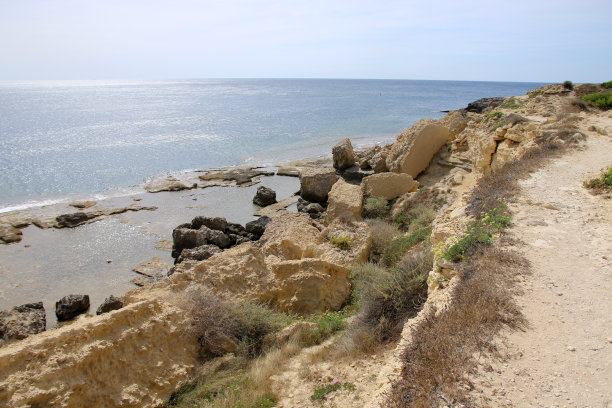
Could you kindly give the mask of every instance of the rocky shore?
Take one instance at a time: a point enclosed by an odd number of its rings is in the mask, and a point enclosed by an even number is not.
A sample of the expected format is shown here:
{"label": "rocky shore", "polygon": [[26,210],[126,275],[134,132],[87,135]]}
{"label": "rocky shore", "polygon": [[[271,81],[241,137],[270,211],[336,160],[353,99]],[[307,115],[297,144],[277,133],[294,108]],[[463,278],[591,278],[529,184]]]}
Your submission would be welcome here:
{"label": "rocky shore", "polygon": [[[253,186],[263,178],[281,175],[299,177],[299,196],[277,197],[269,186],[252,194],[260,218],[242,224],[203,212],[174,223],[171,243],[174,266],[157,259],[138,266],[141,287],[129,291],[120,299],[108,299],[108,305],[99,316],[82,316],[71,323],[42,333],[45,325],[40,304],[26,304],[0,314],[0,338],[9,343],[0,349],[0,406],[83,406],[87,405],[153,407],[161,405],[181,386],[200,361],[198,338],[190,334],[190,321],[184,310],[184,295],[190,288],[205,287],[225,298],[263,303],[279,311],[300,315],[337,310],[348,300],[351,292],[350,267],[368,261],[372,247],[372,228],[362,219],[364,197],[382,197],[391,203],[391,214],[398,214],[421,192],[439,204],[430,239],[434,246],[460,234],[467,220],[465,196],[477,179],[520,157],[543,140],[557,140],[563,143],[579,143],[591,130],[580,121],[585,114],[568,102],[569,92],[561,85],[549,85],[523,97],[482,99],[459,111],[450,111],[442,120],[422,119],[398,135],[395,143],[355,152],[348,138],[332,147],[332,159],[321,162],[296,162],[271,171],[267,169],[223,169],[185,177],[154,180],[146,189],[151,193],[204,189],[215,186]],[[89,203],[74,203],[75,211],[50,215],[42,219],[28,212],[0,217],[2,240],[7,246],[22,239],[21,229],[32,223],[40,228],[70,228],[131,211],[160,211],[156,206],[128,205],[114,209],[99,209]],[[443,282],[451,282],[456,274],[453,266],[437,259],[428,279],[430,298],[422,313],[435,314],[434,302],[448,302]],[[365,406],[374,406],[388,388],[389,377],[398,364],[390,355],[374,381],[378,387]],[[286,209],[296,203],[297,213]],[[559,109],[568,110],[564,116],[558,115]],[[106,402],[100,405],[101,394]]]}

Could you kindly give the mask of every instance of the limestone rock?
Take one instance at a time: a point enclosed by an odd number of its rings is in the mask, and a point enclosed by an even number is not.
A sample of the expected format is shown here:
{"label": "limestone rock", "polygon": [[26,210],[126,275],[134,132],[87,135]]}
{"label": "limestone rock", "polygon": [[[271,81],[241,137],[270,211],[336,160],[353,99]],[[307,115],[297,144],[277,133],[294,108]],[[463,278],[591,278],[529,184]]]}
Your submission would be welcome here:
{"label": "limestone rock", "polygon": [[55,313],[57,317],[58,321],[64,321],[72,319],[78,315],[85,312],[89,309],[90,304],[89,295],[69,295],[64,297],[57,302],[55,306]]}
{"label": "limestone rock", "polygon": [[302,170],[300,177],[301,189],[301,194],[302,198],[308,201],[322,203],[326,201],[328,194],[338,177],[334,169],[332,168],[308,168]]}
{"label": "limestone rock", "polygon": [[410,175],[403,173],[395,173],[388,172],[384,173],[379,173],[365,178],[362,184],[363,196],[383,197],[388,200],[394,199],[406,193],[415,191],[418,189],[419,183],[413,179]]}
{"label": "limestone rock", "polygon": [[455,139],[457,135],[463,131],[467,127],[468,119],[464,113],[460,111],[451,111],[442,119],[438,120],[438,124],[445,127],[449,130],[448,140],[451,141]]}
{"label": "limestone rock", "polygon": [[6,224],[0,224],[0,241],[7,244],[21,241],[23,237],[22,231],[12,225]]}
{"label": "limestone rock", "polygon": [[354,165],[356,161],[356,156],[353,150],[352,144],[348,138],[346,138],[338,143],[332,148],[333,160],[333,167],[339,169],[345,169],[350,167]]}
{"label": "limestone rock", "polygon": [[255,197],[253,199],[253,204],[263,207],[273,204],[277,202],[276,196],[276,192],[273,190],[264,186],[260,186],[262,187],[258,187]]}
{"label": "limestone rock", "polygon": [[447,141],[449,136],[449,130],[430,119],[424,119],[419,121],[410,128],[404,131],[397,137],[397,141],[393,144],[387,158],[387,166],[390,171],[409,174],[414,178],[427,168],[433,157]]}
{"label": "limestone rock", "polygon": [[165,191],[177,191],[188,190],[197,187],[197,185],[188,185],[180,181],[174,177],[170,176],[171,177],[159,178],[154,179],[147,184],[144,188],[147,192],[154,193]]}
{"label": "limestone rock", "polygon": [[274,171],[248,168],[250,169],[234,169],[215,171],[211,171],[206,174],[199,176],[199,179],[206,183],[206,185],[227,185],[248,186],[257,183],[262,176],[270,176],[274,175]]}
{"label": "limestone rock", "polygon": [[171,266],[158,257],[154,257],[147,261],[141,263],[134,267],[133,271],[139,274],[147,277],[152,279],[152,281],[156,281],[163,278],[167,273]]}
{"label": "limestone rock", "polygon": [[46,325],[46,316],[42,301],[37,303],[32,303],[14,307],[8,311],[0,311],[0,341],[21,340],[31,335],[45,331]]}
{"label": "limestone rock", "polygon": [[113,296],[115,295],[111,295],[105,299],[103,303],[97,308],[96,314],[98,315],[110,312],[111,311],[121,309],[123,306],[123,302],[122,298]]}
{"label": "limestone rock", "polygon": [[387,165],[387,161],[386,163],[388,153],[387,150],[381,150],[372,157],[369,162],[370,166],[375,173],[387,172],[388,170]]}
{"label": "limestone rock", "polygon": [[363,205],[363,196],[360,186],[347,183],[343,179],[339,179],[332,188],[329,194],[326,218],[326,225],[335,219],[339,219],[345,222],[360,221]]}

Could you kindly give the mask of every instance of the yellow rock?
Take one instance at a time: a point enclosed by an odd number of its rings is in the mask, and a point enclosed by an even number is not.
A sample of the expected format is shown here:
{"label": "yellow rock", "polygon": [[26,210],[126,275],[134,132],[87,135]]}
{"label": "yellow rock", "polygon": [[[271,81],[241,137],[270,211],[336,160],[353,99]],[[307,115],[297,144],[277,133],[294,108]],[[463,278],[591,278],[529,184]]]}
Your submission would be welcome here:
{"label": "yellow rock", "polygon": [[380,173],[365,177],[362,181],[362,186],[363,194],[367,196],[382,197],[388,200],[391,200],[406,193],[415,191],[418,189],[419,183],[412,178],[409,174],[401,173],[395,173],[388,172],[384,173]]}
{"label": "yellow rock", "polygon": [[361,220],[361,216],[363,204],[363,198],[362,191],[360,186],[347,183],[343,179],[339,179],[332,188],[329,194],[328,201],[328,205],[325,223],[328,224],[335,219],[339,219],[346,222]]}

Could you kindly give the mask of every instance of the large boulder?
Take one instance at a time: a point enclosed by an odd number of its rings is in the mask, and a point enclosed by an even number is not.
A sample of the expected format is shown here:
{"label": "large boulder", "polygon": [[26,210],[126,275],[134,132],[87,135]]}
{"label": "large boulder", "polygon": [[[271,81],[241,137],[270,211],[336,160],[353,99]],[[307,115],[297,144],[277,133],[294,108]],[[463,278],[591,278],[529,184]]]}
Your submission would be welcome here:
{"label": "large boulder", "polygon": [[469,121],[465,113],[461,111],[451,111],[442,119],[438,120],[438,124],[445,127],[449,130],[449,141],[454,140],[459,133],[460,133],[466,128]]}
{"label": "large boulder", "polygon": [[23,237],[22,231],[12,225],[6,224],[0,224],[0,243],[7,243],[5,244],[16,242],[20,242]]}
{"label": "large boulder", "polygon": [[121,309],[123,306],[123,302],[122,298],[114,296],[115,295],[111,295],[105,299],[103,303],[97,308],[96,313],[98,315],[110,312],[111,311]]}
{"label": "large boulder", "polygon": [[325,223],[328,224],[336,219],[346,222],[359,221],[361,218],[363,203],[363,195],[360,186],[347,183],[343,179],[339,179],[334,185],[331,190],[328,199],[328,205]]}
{"label": "large boulder", "polygon": [[357,159],[350,140],[347,138],[338,143],[332,148],[333,160],[333,167],[339,169],[345,169],[350,167],[354,165]]}
{"label": "large boulder", "polygon": [[250,222],[245,225],[246,232],[255,236],[260,237],[265,232],[267,224],[271,222],[271,218],[266,216],[262,216],[256,220]]}
{"label": "large boulder", "polygon": [[253,199],[253,204],[263,207],[273,204],[277,202],[276,195],[276,191],[264,186],[260,186],[262,187],[258,187],[255,197]]}
{"label": "large boulder", "polygon": [[387,160],[388,152],[386,149],[382,149],[373,155],[373,156],[369,161],[370,166],[372,170],[376,173],[387,172],[388,170],[386,160]]}
{"label": "large boulder", "polygon": [[172,256],[176,258],[180,253],[184,249],[188,249],[193,248],[204,245],[208,243],[207,238],[207,231],[211,230],[205,227],[203,227],[207,230],[197,230],[190,228],[176,228],[173,232],[173,254]]}
{"label": "large boulder", "polygon": [[222,249],[228,248],[231,244],[231,238],[226,234],[222,232],[217,230],[213,230],[204,226],[199,229],[200,232],[205,232],[206,236],[206,243],[214,245]]}
{"label": "large boulder", "polygon": [[191,223],[191,228],[196,230],[204,226],[210,229],[225,232],[228,226],[228,223],[225,218],[220,217],[216,217],[196,216]]}
{"label": "large boulder", "polygon": [[[201,261],[207,259],[216,254],[223,251],[217,246],[213,245],[204,245],[191,249],[183,249],[178,258],[177,259],[177,263],[181,263],[185,260],[194,260]],[[241,237],[240,240],[248,240],[247,238]]]}
{"label": "large boulder", "polygon": [[14,307],[8,311],[0,311],[0,343],[15,340],[24,339],[30,335],[39,333],[44,331],[46,327],[46,316],[42,301],[37,303],[32,303]]}
{"label": "large boulder", "polygon": [[89,309],[90,304],[90,300],[88,295],[76,295],[72,294],[64,297],[57,302],[55,306],[56,308],[55,313],[58,321],[64,321],[72,319],[78,315],[85,312]]}
{"label": "large boulder", "polygon": [[447,141],[449,136],[449,130],[445,127],[441,126],[431,119],[424,119],[419,121],[410,128],[405,130],[397,137],[397,141],[392,145],[386,161],[389,172],[406,173],[415,178],[428,167],[433,157]]}
{"label": "large boulder", "polygon": [[306,168],[302,170],[300,177],[301,189],[300,196],[307,201],[323,203],[327,200],[328,194],[338,177],[334,169],[332,168]]}
{"label": "large boulder", "polygon": [[382,197],[388,200],[394,199],[406,193],[415,191],[418,189],[419,183],[412,178],[409,174],[385,172],[387,173],[380,173],[369,176],[364,179],[361,187],[365,196]]}

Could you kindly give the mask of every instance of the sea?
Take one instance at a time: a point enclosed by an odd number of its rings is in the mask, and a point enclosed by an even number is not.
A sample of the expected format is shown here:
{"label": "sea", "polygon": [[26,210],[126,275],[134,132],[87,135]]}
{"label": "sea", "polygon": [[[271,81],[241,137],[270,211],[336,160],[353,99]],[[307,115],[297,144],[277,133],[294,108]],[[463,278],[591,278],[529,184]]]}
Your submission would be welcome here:
{"label": "sea", "polygon": [[441,118],[444,111],[463,108],[470,102],[483,97],[522,95],[542,83],[400,80],[289,79],[208,79],[202,80],[110,81],[0,81],[0,213],[91,196],[96,199],[130,193],[155,176],[192,170],[236,166],[270,166],[297,159],[329,156],[333,144],[348,136],[356,147],[392,142],[397,134],[421,118]]}

